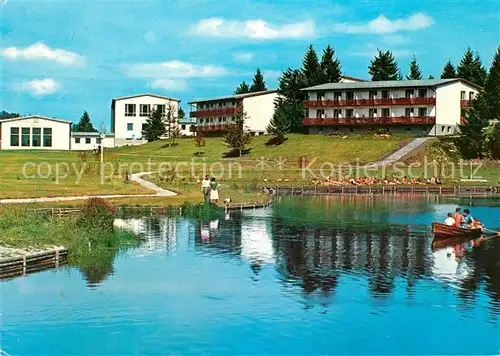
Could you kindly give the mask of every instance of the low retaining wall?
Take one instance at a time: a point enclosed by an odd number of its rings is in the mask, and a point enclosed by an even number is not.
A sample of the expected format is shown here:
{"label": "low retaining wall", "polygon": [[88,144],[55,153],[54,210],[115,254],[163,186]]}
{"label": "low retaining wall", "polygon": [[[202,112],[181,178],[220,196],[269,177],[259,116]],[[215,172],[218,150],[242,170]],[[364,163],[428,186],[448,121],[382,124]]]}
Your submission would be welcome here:
{"label": "low retaining wall", "polygon": [[0,279],[7,279],[41,271],[47,269],[57,267],[60,265],[67,263],[68,252],[67,249],[55,249],[26,255],[22,256],[2,259],[0,261]]}

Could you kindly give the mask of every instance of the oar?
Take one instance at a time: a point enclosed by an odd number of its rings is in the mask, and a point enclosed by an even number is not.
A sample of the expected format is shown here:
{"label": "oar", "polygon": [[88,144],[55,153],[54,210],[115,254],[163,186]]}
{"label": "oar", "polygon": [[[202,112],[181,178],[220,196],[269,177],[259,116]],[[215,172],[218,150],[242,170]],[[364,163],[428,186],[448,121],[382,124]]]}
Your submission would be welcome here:
{"label": "oar", "polygon": [[500,236],[500,232],[494,230],[488,229],[483,227],[483,231],[487,231],[490,232],[495,233],[495,234]]}

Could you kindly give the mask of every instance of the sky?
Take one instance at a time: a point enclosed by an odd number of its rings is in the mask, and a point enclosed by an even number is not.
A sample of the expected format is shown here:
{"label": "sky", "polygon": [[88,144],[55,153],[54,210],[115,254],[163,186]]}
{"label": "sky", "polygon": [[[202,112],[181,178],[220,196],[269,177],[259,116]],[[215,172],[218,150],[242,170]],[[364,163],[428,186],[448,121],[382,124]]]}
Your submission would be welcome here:
{"label": "sky", "polygon": [[368,79],[368,65],[378,48],[392,51],[405,75],[409,62],[414,54],[425,77],[431,74],[437,77],[448,58],[456,65],[468,46],[477,51],[488,67],[500,40],[500,1],[424,0],[290,1],[233,0],[229,1],[191,0],[100,1],[52,0],[0,0],[0,84],[1,90],[0,109],[25,115],[35,114],[78,121],[84,110],[88,111],[97,129],[109,129],[111,98],[149,92],[180,99],[185,110],[190,111],[187,102],[193,99],[231,94],[241,81],[251,82],[257,67],[263,72],[268,88],[276,88],[279,75],[285,68],[299,68],[305,49],[311,43],[319,53],[330,43],[341,62],[343,74]]}

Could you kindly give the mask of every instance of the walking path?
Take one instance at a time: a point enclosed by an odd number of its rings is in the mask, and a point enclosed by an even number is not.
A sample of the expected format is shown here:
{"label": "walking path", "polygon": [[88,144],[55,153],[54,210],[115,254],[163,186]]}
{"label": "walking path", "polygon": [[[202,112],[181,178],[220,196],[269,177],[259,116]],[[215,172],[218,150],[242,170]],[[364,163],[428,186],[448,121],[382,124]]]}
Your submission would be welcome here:
{"label": "walking path", "polygon": [[136,182],[143,187],[154,191],[156,194],[144,194],[130,195],[126,194],[106,195],[75,196],[53,197],[26,198],[12,199],[0,199],[0,204],[11,204],[34,203],[39,203],[58,202],[80,200],[84,200],[95,197],[108,199],[115,198],[144,197],[165,197],[176,196],[177,193],[162,188],[151,182],[145,180],[140,177],[150,174],[155,172],[142,172],[140,173],[132,174],[130,179]]}
{"label": "walking path", "polygon": [[423,138],[417,138],[405,146],[390,155],[381,161],[376,162],[371,165],[379,167],[390,165],[398,161],[411,152],[422,145],[432,137],[425,137]]}

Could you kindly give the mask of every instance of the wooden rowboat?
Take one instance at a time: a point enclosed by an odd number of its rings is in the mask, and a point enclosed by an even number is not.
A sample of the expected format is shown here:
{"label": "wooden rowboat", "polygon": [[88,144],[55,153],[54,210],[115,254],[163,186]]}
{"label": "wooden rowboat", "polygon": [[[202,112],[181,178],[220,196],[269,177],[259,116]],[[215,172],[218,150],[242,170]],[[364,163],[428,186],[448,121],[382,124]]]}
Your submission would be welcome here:
{"label": "wooden rowboat", "polygon": [[479,237],[483,234],[482,228],[463,228],[457,227],[435,222],[432,222],[432,231],[436,237],[453,237],[472,238]]}

